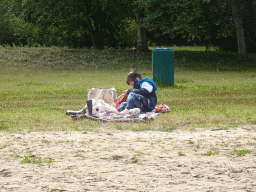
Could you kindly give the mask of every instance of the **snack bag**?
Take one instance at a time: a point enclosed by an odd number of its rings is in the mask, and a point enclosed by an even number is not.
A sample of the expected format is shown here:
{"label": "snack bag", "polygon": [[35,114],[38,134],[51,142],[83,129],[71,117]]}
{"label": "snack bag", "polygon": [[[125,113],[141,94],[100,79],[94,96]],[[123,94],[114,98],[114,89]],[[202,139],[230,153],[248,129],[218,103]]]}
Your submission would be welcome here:
{"label": "snack bag", "polygon": [[123,94],[121,95],[115,100],[114,99],[115,106],[116,104],[115,108],[117,109],[120,105],[122,102],[126,102],[126,97],[125,96],[127,95]]}
{"label": "snack bag", "polygon": [[160,104],[159,106],[158,104],[152,112],[159,113],[170,112],[170,108],[166,105],[164,104]]}

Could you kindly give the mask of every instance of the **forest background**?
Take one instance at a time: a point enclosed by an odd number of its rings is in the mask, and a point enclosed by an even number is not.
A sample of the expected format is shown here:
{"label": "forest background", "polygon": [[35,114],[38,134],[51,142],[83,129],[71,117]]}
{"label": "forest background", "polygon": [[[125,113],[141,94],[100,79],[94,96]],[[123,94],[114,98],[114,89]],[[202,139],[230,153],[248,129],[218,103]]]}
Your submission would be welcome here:
{"label": "forest background", "polygon": [[135,47],[139,51],[147,51],[149,46],[186,46],[201,45],[205,46],[207,50],[211,46],[217,46],[217,50],[226,51],[239,52],[239,60],[248,60],[247,53],[256,53],[256,29],[255,0],[197,0],[193,1],[185,0],[176,0],[172,1],[164,0],[88,0],[84,1],[76,0],[0,0],[0,45],[10,45],[35,47],[40,46],[51,46],[81,48],[92,47],[96,49],[103,49],[107,47],[116,48],[130,48]]}

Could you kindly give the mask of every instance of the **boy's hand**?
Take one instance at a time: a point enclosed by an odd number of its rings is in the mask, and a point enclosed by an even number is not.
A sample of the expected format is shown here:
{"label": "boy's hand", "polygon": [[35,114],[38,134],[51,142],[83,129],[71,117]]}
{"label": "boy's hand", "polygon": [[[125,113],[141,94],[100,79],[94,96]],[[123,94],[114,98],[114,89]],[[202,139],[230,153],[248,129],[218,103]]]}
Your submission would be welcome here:
{"label": "boy's hand", "polygon": [[123,90],[123,94],[127,95],[128,90]]}

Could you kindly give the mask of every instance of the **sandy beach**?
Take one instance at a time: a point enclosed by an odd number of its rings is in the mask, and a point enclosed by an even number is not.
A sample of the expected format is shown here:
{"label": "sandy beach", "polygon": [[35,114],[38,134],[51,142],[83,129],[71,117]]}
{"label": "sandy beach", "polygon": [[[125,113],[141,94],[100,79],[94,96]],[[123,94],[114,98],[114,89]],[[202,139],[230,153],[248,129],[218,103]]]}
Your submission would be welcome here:
{"label": "sandy beach", "polygon": [[[225,130],[211,128],[190,130],[174,130],[170,132],[147,131],[135,132],[125,130],[103,129],[98,132],[53,131],[37,132],[16,132],[12,133],[0,132],[0,192],[14,191],[19,192],[35,192],[39,191],[60,192],[111,191],[162,191],[182,191],[186,192],[199,191],[207,192],[214,191],[232,192],[241,191],[256,191],[256,125],[245,125],[242,127]],[[245,155],[237,153],[242,150]]]}

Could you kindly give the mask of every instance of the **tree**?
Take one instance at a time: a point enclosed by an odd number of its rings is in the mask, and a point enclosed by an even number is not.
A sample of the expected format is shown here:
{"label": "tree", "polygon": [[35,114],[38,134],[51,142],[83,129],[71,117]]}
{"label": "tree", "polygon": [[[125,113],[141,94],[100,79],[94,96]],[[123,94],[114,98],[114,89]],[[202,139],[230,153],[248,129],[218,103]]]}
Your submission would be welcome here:
{"label": "tree", "polygon": [[230,0],[230,2],[232,9],[233,17],[236,29],[238,48],[238,59],[242,61],[249,61],[250,59],[248,56],[247,51],[256,53],[256,26],[255,28],[256,20],[256,16],[254,7],[253,2],[252,0]]}
{"label": "tree", "polygon": [[[211,28],[215,27],[215,25],[221,25],[221,31],[222,35],[227,35],[228,31],[224,25],[230,23],[230,19],[232,15],[225,11],[226,5],[226,0],[218,0],[214,1],[206,0],[196,0],[192,1],[186,0],[181,1],[177,0],[176,1],[160,0],[138,0],[141,6],[147,9],[147,13],[143,19],[143,26],[150,30],[150,31],[161,30],[163,34],[168,34],[174,37],[179,35],[188,41],[193,41],[198,38],[200,42],[211,39]],[[221,24],[225,22],[225,24]]]}
{"label": "tree", "polygon": [[242,6],[241,2],[239,5],[238,1],[234,0],[231,0],[232,11],[233,15],[234,23],[235,24],[237,37],[238,49],[239,60],[243,61],[247,61],[248,59],[248,55],[247,55],[245,39],[244,32],[243,24],[243,20],[240,6]]}
{"label": "tree", "polygon": [[253,4],[253,0],[245,0],[245,4],[246,8],[244,12],[243,10],[243,25],[245,34],[245,38],[247,51],[249,53],[256,53],[256,17],[255,8],[254,4],[256,4],[256,2],[255,0]]}
{"label": "tree", "polygon": [[147,44],[146,29],[145,27],[141,26],[142,22],[142,18],[144,17],[144,12],[143,8],[139,7],[137,7],[137,38],[138,38],[137,42],[136,51],[149,51]]}
{"label": "tree", "polygon": [[[252,0],[193,0],[195,1],[185,0],[181,1],[177,0],[170,1],[166,0],[138,0],[140,6],[146,8],[148,11],[143,20],[143,26],[150,30],[160,29],[165,34],[169,34],[175,37],[181,36],[184,40],[193,42],[196,38],[201,42],[210,43],[223,38],[232,36],[233,29],[235,29],[237,36],[237,45],[239,53],[239,59],[244,60],[248,59],[246,47],[245,43],[252,42],[255,48],[256,37],[255,28],[256,18]],[[220,40],[219,41],[225,47],[224,41]],[[233,45],[227,44],[231,47]]]}
{"label": "tree", "polygon": [[[105,23],[101,22],[104,20],[101,18],[106,18],[106,14],[99,8],[98,7],[95,11],[95,12],[93,15],[93,26],[91,19],[88,17],[86,17],[86,20],[88,28],[89,28],[92,39],[93,44],[93,48],[96,49],[104,49],[104,35],[102,29],[102,25]],[[85,10],[85,15],[90,15],[87,10],[89,10],[86,5]]]}
{"label": "tree", "polygon": [[[32,40],[41,44],[47,45],[82,47],[88,47],[92,46],[97,49],[103,49],[105,45],[115,47],[120,46],[119,41],[123,46],[132,42],[131,40],[126,38],[129,30],[126,29],[131,26],[126,18],[135,18],[134,10],[135,8],[132,0],[125,0],[121,1],[113,0],[88,0],[84,1],[76,0],[65,0],[61,1],[55,0],[23,0],[23,10],[24,20],[34,26],[34,37],[28,40],[33,44]],[[17,1],[22,1],[22,0],[14,0]]]}
{"label": "tree", "polygon": [[0,0],[0,44],[8,44],[12,46],[13,44],[18,45],[22,45],[26,43],[26,39],[31,35],[32,26],[28,23],[27,23],[23,20],[21,15],[22,11],[22,1],[20,0]]}

